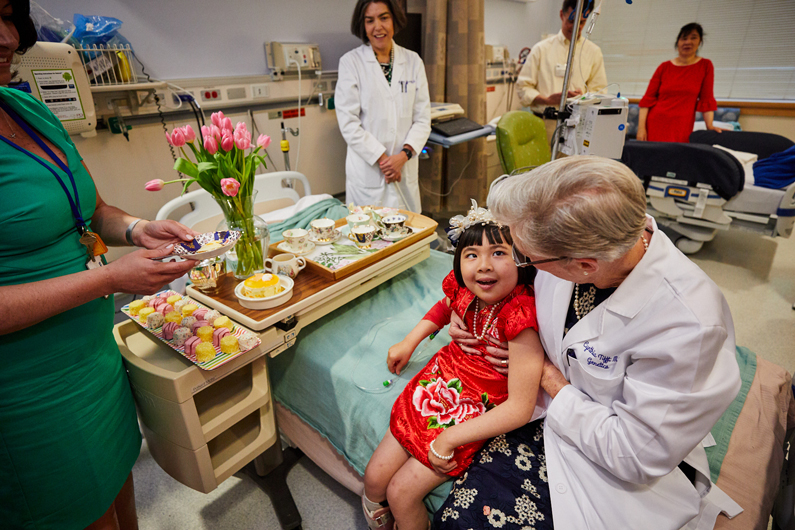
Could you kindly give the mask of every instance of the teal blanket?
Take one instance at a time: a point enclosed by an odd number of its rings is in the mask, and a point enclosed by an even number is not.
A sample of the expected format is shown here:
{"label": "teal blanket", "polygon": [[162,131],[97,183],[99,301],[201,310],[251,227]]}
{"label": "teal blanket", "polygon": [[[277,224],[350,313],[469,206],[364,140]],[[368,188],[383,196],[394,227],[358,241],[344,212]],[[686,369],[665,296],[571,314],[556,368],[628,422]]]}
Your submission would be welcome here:
{"label": "teal blanket", "polygon": [[336,220],[344,217],[348,215],[348,210],[338,199],[330,198],[321,201],[298,212],[292,216],[285,220],[274,224],[269,224],[270,238],[271,243],[282,241],[283,239],[282,233],[287,230],[293,228],[299,228],[310,229],[310,221],[325,217]]}

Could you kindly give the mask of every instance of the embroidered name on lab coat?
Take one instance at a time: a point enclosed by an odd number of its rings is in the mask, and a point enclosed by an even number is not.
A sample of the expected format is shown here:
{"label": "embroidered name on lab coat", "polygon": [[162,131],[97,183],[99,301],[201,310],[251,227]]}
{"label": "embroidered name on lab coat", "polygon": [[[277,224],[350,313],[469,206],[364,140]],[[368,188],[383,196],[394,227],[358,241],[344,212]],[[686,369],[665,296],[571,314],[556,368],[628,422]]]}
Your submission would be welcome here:
{"label": "embroidered name on lab coat", "polygon": [[399,81],[400,89],[401,93],[408,93],[408,88],[410,84],[414,84],[417,82],[413,80],[409,80],[411,81]]}
{"label": "embroidered name on lab coat", "polygon": [[585,360],[588,365],[607,370],[612,368],[618,360],[618,356],[614,356],[612,357],[603,355],[596,352],[594,347],[587,340],[583,345],[584,350],[591,356]]}

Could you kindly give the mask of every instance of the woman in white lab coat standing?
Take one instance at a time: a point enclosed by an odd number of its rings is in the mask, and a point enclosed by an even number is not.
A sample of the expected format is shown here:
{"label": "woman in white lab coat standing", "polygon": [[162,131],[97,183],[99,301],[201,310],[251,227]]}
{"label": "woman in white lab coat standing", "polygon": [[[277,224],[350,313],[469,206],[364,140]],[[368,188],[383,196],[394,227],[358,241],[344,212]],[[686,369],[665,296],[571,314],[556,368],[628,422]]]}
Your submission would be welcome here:
{"label": "woman in white lab coat standing", "polygon": [[[611,529],[640,528],[657,530],[712,529],[720,511],[734,517],[742,509],[711,482],[705,447],[711,428],[735,398],[741,383],[735,355],[734,327],[728,305],[718,287],[680,251],[645,213],[646,199],[640,180],[625,166],[612,160],[587,155],[555,160],[529,173],[505,179],[492,188],[488,203],[496,218],[509,225],[514,239],[514,258],[518,266],[536,266],[535,294],[540,337],[548,357],[541,380],[546,396],[536,404],[546,409],[546,418],[535,437],[543,436],[543,455],[532,455],[545,463],[544,479],[529,490],[523,484],[531,474],[526,463],[528,440],[509,435],[500,448],[520,470],[495,470],[490,459],[476,456],[465,480],[457,484],[437,518],[441,530],[473,527],[464,520],[485,510],[477,493],[469,501],[466,515],[455,505],[456,491],[487,491],[479,484],[484,476],[498,476],[502,479],[487,490],[488,516],[517,521],[532,514],[527,506],[544,493],[550,498],[554,529]],[[469,336],[451,328],[450,333],[461,345]],[[495,365],[505,369],[507,357]],[[500,350],[492,348],[490,354],[501,356]],[[502,530],[522,527],[504,524]]]}
{"label": "woman in white lab coat standing", "polygon": [[340,130],[348,146],[346,162],[346,201],[361,206],[366,205],[400,207],[419,213],[421,209],[418,176],[418,157],[430,134],[430,101],[424,65],[418,54],[394,44],[393,36],[406,25],[406,16],[394,0],[358,0],[352,17],[351,32],[365,43],[340,58],[335,96],[335,107]]}

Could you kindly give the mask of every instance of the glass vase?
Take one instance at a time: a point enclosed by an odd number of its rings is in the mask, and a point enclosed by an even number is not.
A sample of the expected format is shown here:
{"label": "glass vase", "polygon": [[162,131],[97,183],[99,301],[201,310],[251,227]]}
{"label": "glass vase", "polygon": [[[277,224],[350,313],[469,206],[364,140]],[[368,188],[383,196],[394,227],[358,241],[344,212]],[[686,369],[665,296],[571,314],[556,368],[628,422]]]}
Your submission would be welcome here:
{"label": "glass vase", "polygon": [[253,214],[253,206],[256,195],[255,190],[250,197],[231,197],[215,198],[224,213],[224,220],[217,227],[217,231],[232,230],[241,232],[241,236],[233,248],[226,252],[227,270],[232,271],[236,279],[242,280],[264,270],[264,261],[270,242],[270,236],[267,224],[262,218]]}

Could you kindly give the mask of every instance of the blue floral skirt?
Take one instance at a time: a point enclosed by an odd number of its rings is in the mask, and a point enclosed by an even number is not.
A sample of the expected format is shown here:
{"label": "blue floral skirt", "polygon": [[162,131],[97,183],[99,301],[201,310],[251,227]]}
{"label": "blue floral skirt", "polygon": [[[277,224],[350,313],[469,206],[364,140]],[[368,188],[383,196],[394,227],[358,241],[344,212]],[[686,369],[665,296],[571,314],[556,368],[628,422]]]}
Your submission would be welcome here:
{"label": "blue floral skirt", "polygon": [[454,482],[450,495],[434,517],[433,528],[437,530],[461,530],[498,528],[502,530],[553,530],[550,496],[546,468],[543,434],[543,420],[537,420],[509,433],[494,438],[477,453],[469,469]]}

